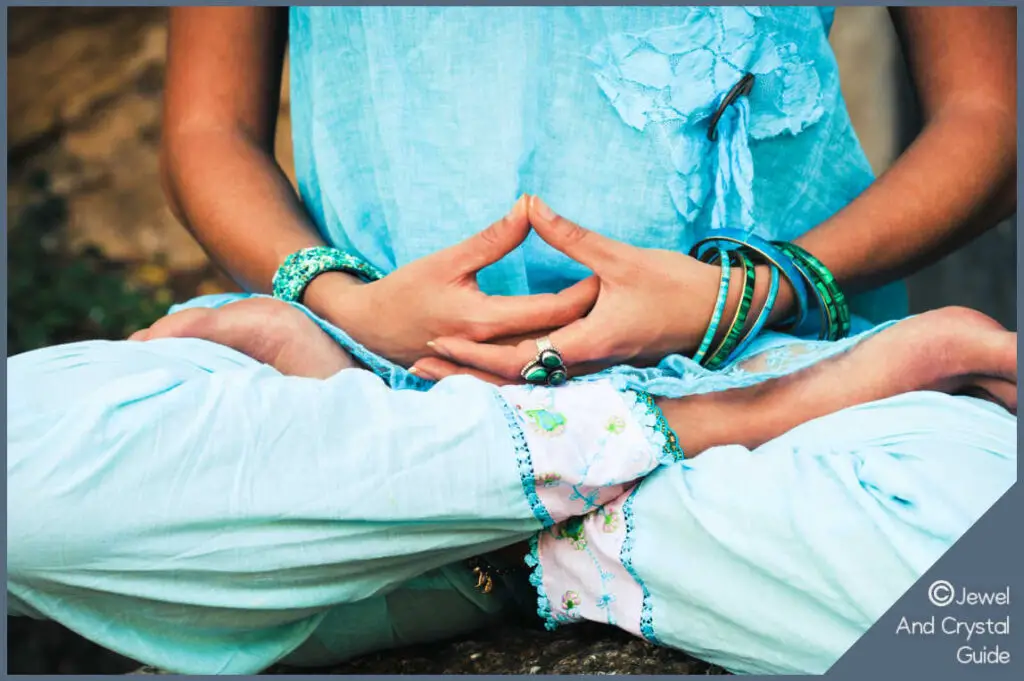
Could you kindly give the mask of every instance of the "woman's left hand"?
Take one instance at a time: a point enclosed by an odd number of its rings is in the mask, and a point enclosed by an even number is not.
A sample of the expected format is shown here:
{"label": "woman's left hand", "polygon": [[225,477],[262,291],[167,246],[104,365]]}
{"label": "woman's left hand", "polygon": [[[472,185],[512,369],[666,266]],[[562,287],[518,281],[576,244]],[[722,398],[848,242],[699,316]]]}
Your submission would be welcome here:
{"label": "woman's left hand", "polygon": [[[571,376],[585,374],[624,362],[636,366],[650,365],[673,353],[693,354],[703,338],[717,298],[721,272],[720,266],[706,264],[678,252],[636,247],[595,233],[554,214],[540,198],[530,197],[529,218],[534,230],[548,244],[592,270],[601,287],[594,308],[586,317],[549,333],[550,342],[559,350]],[[425,358],[414,365],[418,374],[438,379],[456,373],[473,375],[493,383],[522,382],[520,370],[537,356],[537,346],[533,337],[511,344],[482,343],[452,337],[434,339],[433,348],[442,359]]]}

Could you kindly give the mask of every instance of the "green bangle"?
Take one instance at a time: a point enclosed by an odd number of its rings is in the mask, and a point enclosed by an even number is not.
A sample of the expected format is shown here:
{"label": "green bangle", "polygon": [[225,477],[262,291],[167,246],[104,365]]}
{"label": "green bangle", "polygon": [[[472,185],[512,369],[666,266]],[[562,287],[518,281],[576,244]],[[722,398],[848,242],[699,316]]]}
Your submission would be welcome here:
{"label": "green bangle", "polygon": [[742,266],[743,277],[740,302],[734,315],[727,333],[718,346],[711,354],[707,360],[705,367],[713,370],[717,369],[727,362],[740,339],[752,304],[756,279],[756,272],[753,263],[746,253],[746,249],[742,248],[729,253],[731,267],[733,259]]}
{"label": "green bangle", "polygon": [[796,311],[795,316],[775,326],[776,330],[784,332],[794,331],[802,325],[808,312],[807,292],[803,277],[793,262],[774,244],[759,237],[732,229],[718,229],[710,236],[700,240],[692,248],[690,254],[702,260],[708,249],[716,246],[720,248],[722,243],[733,244],[733,248],[747,247],[758,256],[760,260],[776,269],[789,283],[792,288],[795,299]]}
{"label": "green bangle", "polygon": [[272,283],[274,297],[287,301],[299,302],[305,290],[313,279],[326,272],[337,271],[353,274],[362,280],[368,282],[376,281],[384,277],[384,273],[361,258],[339,249],[323,246],[317,246],[300,250],[288,256],[274,275]]}
{"label": "green bangle", "polygon": [[850,314],[847,302],[834,276],[820,261],[803,248],[795,244],[786,242],[776,242],[777,246],[798,266],[818,298],[823,317],[823,328],[818,337],[827,340],[836,340],[846,337],[850,330]]}
{"label": "green bangle", "polygon": [[821,319],[821,327],[818,334],[818,340],[833,340],[838,337],[840,313],[832,291],[820,274],[803,258],[801,254],[788,243],[777,243],[779,248],[793,263],[801,273],[808,285],[809,290],[814,293]]}
{"label": "green bangle", "polygon": [[740,356],[759,335],[765,326],[776,302],[779,288],[781,275],[779,269],[769,264],[770,276],[769,288],[766,297],[754,322],[746,332],[733,351],[733,356]]}
{"label": "green bangle", "polygon": [[845,337],[849,334],[851,326],[851,318],[848,302],[837,281],[829,269],[819,260],[805,249],[795,243],[787,243],[787,248],[796,257],[803,261],[806,266],[813,272],[820,283],[827,291],[828,295],[835,309],[836,328],[831,340],[837,340]]}
{"label": "green bangle", "polygon": [[722,263],[720,284],[716,304],[705,335],[697,351],[693,356],[693,360],[700,364],[708,350],[716,334],[727,300],[728,287],[731,270],[726,249],[718,249],[718,255]]}

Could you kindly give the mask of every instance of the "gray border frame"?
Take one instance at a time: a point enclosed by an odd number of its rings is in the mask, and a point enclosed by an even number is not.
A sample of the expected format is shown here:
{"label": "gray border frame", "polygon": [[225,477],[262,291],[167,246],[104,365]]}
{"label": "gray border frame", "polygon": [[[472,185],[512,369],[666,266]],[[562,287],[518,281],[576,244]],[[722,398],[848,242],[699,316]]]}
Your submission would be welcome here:
{"label": "gray border frame", "polygon": [[[838,679],[872,677],[878,679],[915,678],[1024,678],[1024,649],[1020,615],[1024,612],[1024,545],[1019,528],[1024,514],[1024,494],[1018,481],[826,674]],[[999,645],[1011,654],[1010,664],[976,666],[955,664],[953,637],[939,635],[910,637],[895,634],[901,618],[924,620],[934,615],[967,617],[973,620],[1008,617],[1018,621],[1018,628],[1005,635],[982,636],[979,645]],[[958,587],[980,590],[1006,590],[1011,594],[1009,605],[939,608],[928,601],[928,588],[937,580],[948,580]],[[7,80],[7,6],[170,6],[184,4],[281,5],[277,2],[228,0],[220,2],[156,2],[152,0],[133,2],[65,2],[46,0],[4,2],[1,22],[3,30],[3,80]],[[642,3],[622,2],[594,2],[572,3],[510,1],[493,3],[476,0],[460,2],[414,2],[403,0],[387,3],[342,1],[297,3],[315,5],[456,5],[676,5],[669,0],[654,0]],[[887,3],[872,1],[850,2],[841,6],[882,5],[971,5],[1002,6],[1019,4],[1005,0],[989,2],[956,1]],[[3,252],[3,320],[7,325],[7,218],[5,210]],[[6,619],[3,625],[4,639],[0,649],[0,667],[6,672],[7,654]],[[813,2],[780,2],[776,0],[763,3],[785,5],[821,5]],[[1017,284],[1017,311],[1019,320],[1023,307],[1019,280]],[[2,168],[5,204],[7,196],[7,165]],[[1018,239],[1017,266],[1019,270],[1024,246]],[[1024,20],[1017,18],[1018,43],[1024,26]],[[2,94],[6,121],[7,87]],[[6,362],[0,374],[6,389]],[[502,676],[471,676],[467,678],[498,679]],[[7,422],[3,421],[5,461]],[[1024,182],[1018,172],[1018,197]],[[64,676],[43,675],[35,678],[68,678]],[[742,4],[737,2],[697,3],[692,4]],[[7,145],[7,126],[0,133]],[[1018,106],[1023,100],[1018,86]],[[1018,590],[1015,603],[1012,594],[1013,588]],[[6,334],[2,340],[6,358]],[[440,679],[444,676],[423,676],[429,679]],[[1,513],[6,521],[6,503]],[[6,589],[2,597],[6,611]],[[2,398],[6,407],[7,391]],[[6,484],[2,494],[6,501]],[[1018,71],[1021,59],[1018,51]]]}

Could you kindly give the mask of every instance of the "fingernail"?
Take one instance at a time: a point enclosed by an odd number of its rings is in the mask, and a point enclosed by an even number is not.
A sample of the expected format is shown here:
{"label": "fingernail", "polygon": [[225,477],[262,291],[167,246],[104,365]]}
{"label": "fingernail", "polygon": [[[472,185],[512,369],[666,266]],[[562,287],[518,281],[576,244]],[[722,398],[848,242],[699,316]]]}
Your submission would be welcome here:
{"label": "fingernail", "polygon": [[436,376],[429,372],[422,369],[415,367],[409,369],[410,373],[425,380],[436,381],[438,380]]}
{"label": "fingernail", "polygon": [[448,350],[434,341],[428,341],[426,345],[435,352],[440,355],[447,358],[452,358]]}
{"label": "fingernail", "polygon": [[556,215],[554,212],[543,200],[536,196],[532,196],[531,200],[533,203],[533,207],[537,213],[542,219],[549,220],[555,219]]}
{"label": "fingernail", "polygon": [[515,217],[521,214],[524,210],[526,202],[526,195],[524,194],[517,199],[509,213],[509,217]]}

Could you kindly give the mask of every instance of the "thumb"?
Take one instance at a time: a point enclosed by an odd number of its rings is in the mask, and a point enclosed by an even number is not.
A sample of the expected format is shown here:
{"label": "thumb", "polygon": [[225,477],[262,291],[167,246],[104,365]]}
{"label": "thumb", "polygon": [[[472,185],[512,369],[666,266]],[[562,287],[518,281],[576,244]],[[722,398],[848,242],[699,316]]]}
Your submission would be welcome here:
{"label": "thumb", "polygon": [[525,194],[519,198],[508,214],[482,231],[441,252],[453,271],[463,274],[472,274],[500,260],[524,241],[530,230]]}
{"label": "thumb", "polygon": [[536,196],[531,196],[529,202],[529,221],[536,233],[549,245],[592,270],[595,274],[599,274],[601,266],[614,258],[617,249],[621,249],[625,245],[587,229],[556,214],[543,200]]}

